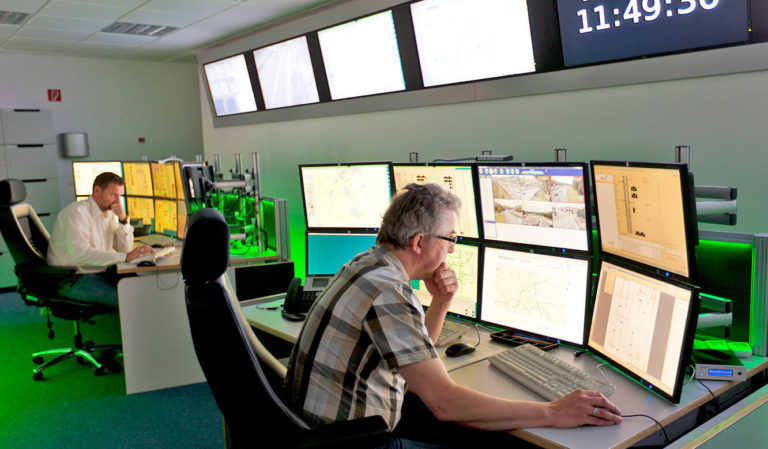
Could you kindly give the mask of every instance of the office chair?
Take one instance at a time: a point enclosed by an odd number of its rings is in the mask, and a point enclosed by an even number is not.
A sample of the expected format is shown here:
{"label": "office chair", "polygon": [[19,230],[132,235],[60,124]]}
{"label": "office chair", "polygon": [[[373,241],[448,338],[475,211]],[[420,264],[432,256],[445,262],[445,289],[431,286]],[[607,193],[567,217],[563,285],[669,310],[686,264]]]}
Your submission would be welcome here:
{"label": "office chair", "polygon": [[366,448],[381,444],[387,436],[387,427],[383,419],[377,416],[310,428],[300,416],[293,411],[282,383],[287,370],[266,350],[252,331],[227,283],[226,271],[229,259],[229,228],[223,216],[215,209],[201,209],[191,218],[181,257],[182,273],[186,286],[185,295],[192,338],[197,357],[216,401],[223,415],[227,447],[264,446],[294,448]]}
{"label": "office chair", "polygon": [[[24,201],[26,197],[26,189],[22,180],[15,179],[0,180],[0,231],[5,240],[15,264],[14,270],[18,279],[17,290],[26,304],[48,309],[47,320],[50,340],[55,336],[50,315],[74,322],[74,347],[48,350],[35,353],[32,358],[37,365],[33,371],[33,380],[41,380],[45,369],[74,357],[80,364],[90,364],[95,367],[94,374],[99,375],[105,374],[107,368],[118,372],[121,368],[114,359],[115,353],[120,350],[120,345],[96,345],[91,341],[84,342],[80,327],[81,322],[88,322],[94,315],[116,312],[114,308],[82,302],[77,298],[65,296],[58,293],[58,287],[61,281],[76,274],[76,268],[48,266],[46,259],[50,236],[32,207]],[[47,361],[43,360],[49,356],[55,357]]]}

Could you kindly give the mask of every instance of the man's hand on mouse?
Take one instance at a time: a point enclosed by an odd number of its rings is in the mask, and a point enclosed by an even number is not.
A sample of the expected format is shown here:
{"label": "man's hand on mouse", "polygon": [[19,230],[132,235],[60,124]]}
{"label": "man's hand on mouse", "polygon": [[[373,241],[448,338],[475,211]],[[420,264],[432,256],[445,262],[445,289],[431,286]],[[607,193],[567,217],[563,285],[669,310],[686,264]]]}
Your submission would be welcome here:
{"label": "man's hand on mouse", "polygon": [[154,250],[150,246],[146,245],[142,245],[135,248],[126,255],[126,262],[130,262],[140,256],[148,254],[153,254]]}
{"label": "man's hand on mouse", "polygon": [[551,414],[551,426],[565,428],[583,425],[608,425],[622,423],[621,412],[615,405],[599,392],[587,390],[577,390],[569,394],[549,403]]}

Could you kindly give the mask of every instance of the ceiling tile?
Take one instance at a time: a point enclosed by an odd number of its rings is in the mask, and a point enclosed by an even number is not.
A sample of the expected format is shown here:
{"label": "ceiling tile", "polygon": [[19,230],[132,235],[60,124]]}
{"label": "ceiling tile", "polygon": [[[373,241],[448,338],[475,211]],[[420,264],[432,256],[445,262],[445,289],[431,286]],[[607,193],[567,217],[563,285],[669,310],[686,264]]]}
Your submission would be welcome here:
{"label": "ceiling tile", "polygon": [[187,0],[183,1],[173,0],[150,0],[150,2],[142,6],[139,10],[156,11],[180,14],[190,14],[202,17],[207,17],[223,10],[237,6],[238,3],[227,0]]}
{"label": "ceiling tile", "polygon": [[[0,38],[6,38],[10,36],[18,30],[19,30],[19,26],[9,25],[0,25]],[[0,44],[2,43],[1,41]]]}
{"label": "ceiling tile", "polygon": [[46,0],[0,0],[0,10],[5,11],[19,12],[30,13],[34,13],[38,11],[42,5],[46,3]]}
{"label": "ceiling tile", "polygon": [[77,42],[84,39],[93,33],[89,32],[57,30],[42,28],[36,28],[26,27],[18,31],[15,37],[23,38],[40,39],[56,41],[60,41]]}
{"label": "ceiling tile", "polygon": [[203,19],[208,16],[201,16],[190,13],[173,13],[147,10],[143,9],[139,9],[123,17],[120,21],[133,23],[153,25],[160,25],[178,27],[184,27]]}
{"label": "ceiling tile", "polygon": [[131,9],[135,8],[145,3],[149,3],[149,0],[71,0],[75,3],[80,3],[92,5],[99,5],[114,6]]}
{"label": "ceiling tile", "polygon": [[130,8],[109,6],[86,4],[60,0],[54,0],[49,3],[41,10],[39,14],[49,16],[75,18],[91,20],[99,20],[114,21],[121,17],[131,10]]}
{"label": "ceiling tile", "polygon": [[91,20],[57,17],[40,15],[36,15],[26,24],[25,28],[42,28],[60,30],[86,32],[90,34],[102,30],[114,21],[96,20]]}
{"label": "ceiling tile", "polygon": [[73,46],[76,43],[61,41],[13,37],[4,44],[4,48],[9,49],[28,49],[54,51],[60,51]]}

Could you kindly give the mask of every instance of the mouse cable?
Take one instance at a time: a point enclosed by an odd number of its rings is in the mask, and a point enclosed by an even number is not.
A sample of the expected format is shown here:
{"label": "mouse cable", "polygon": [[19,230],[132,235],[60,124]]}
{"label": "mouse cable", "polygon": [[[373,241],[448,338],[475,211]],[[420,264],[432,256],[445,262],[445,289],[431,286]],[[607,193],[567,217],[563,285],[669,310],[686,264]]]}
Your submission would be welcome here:
{"label": "mouse cable", "polygon": [[665,441],[664,443],[665,445],[670,443],[668,436],[664,427],[659,421],[652,417],[648,415],[642,414],[634,414],[630,415],[621,415],[622,418],[645,417],[650,419],[654,421],[660,428],[663,434]]}

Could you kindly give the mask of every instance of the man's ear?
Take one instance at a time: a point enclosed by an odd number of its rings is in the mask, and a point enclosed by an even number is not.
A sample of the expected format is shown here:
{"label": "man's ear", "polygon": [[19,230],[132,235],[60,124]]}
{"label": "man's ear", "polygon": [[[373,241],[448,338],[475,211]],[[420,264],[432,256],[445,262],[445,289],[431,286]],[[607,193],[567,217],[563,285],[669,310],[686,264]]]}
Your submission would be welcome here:
{"label": "man's ear", "polygon": [[409,244],[409,248],[417,254],[421,254],[423,250],[423,242],[425,237],[423,233],[417,233],[410,239]]}

